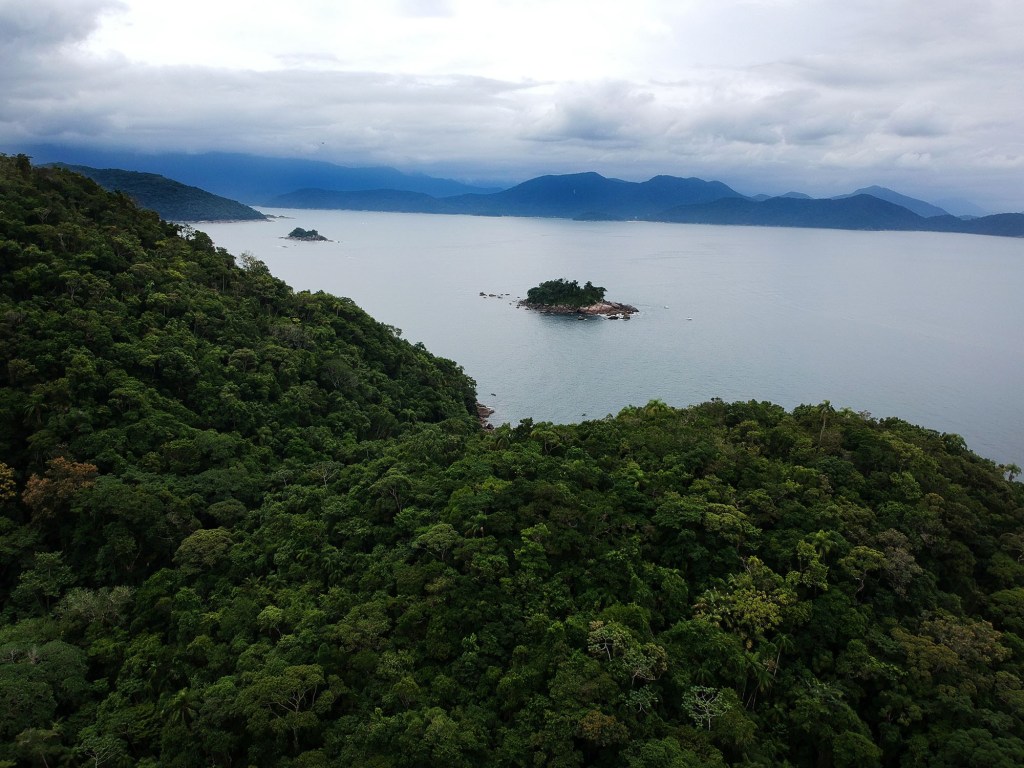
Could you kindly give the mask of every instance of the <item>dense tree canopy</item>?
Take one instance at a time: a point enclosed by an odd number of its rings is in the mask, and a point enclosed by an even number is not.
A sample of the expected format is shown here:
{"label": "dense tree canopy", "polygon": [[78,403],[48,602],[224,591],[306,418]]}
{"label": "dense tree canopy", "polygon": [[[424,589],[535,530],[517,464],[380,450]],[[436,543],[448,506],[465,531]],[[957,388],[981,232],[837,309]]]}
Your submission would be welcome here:
{"label": "dense tree canopy", "polygon": [[527,303],[540,306],[557,306],[580,307],[592,305],[601,302],[605,295],[605,288],[596,286],[589,281],[581,288],[576,280],[569,281],[563,278],[547,281],[528,290],[526,299]]}
{"label": "dense tree canopy", "polygon": [[122,192],[141,206],[158,212],[161,217],[175,222],[266,220],[265,215],[246,205],[211,193],[196,187],[186,185],[157,174],[113,169],[100,169],[83,166],[63,166],[94,180],[107,190]]}
{"label": "dense tree canopy", "polygon": [[317,241],[324,241],[328,239],[321,235],[316,229],[308,230],[298,227],[296,227],[289,233],[288,238],[293,239]]}
{"label": "dense tree canopy", "polygon": [[1024,489],[953,436],[831,407],[712,402],[680,410],[658,402],[578,425],[524,422],[482,433],[472,417],[473,385],[456,366],[407,343],[343,298],[290,291],[252,257],[236,261],[198,232],[183,233],[67,171],[34,169],[22,158],[0,158],[0,314],[4,341],[0,383],[0,764],[23,766],[633,766],[1017,766],[1024,761]]}

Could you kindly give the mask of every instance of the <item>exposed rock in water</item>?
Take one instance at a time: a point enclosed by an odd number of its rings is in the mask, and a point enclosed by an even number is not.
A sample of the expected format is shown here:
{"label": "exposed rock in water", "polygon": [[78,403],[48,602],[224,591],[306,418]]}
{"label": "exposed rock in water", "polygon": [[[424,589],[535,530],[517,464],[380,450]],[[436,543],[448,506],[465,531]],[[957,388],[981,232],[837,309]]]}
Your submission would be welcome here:
{"label": "exposed rock in water", "polygon": [[477,418],[482,429],[487,430],[493,430],[494,428],[492,424],[486,419],[496,411],[482,403],[476,402],[476,408]]}
{"label": "exposed rock in water", "polygon": [[539,311],[546,314],[590,316],[595,315],[606,316],[610,319],[628,318],[639,311],[635,306],[617,302],[605,301],[590,305],[579,307],[564,305],[557,305],[535,304],[522,300],[518,302],[518,306]]}

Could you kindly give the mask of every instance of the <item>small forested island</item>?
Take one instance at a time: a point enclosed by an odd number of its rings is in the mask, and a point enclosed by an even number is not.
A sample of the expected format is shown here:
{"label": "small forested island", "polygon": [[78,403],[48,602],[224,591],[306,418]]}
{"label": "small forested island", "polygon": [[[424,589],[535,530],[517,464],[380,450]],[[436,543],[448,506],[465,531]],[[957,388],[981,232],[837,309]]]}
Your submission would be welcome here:
{"label": "small forested island", "polygon": [[604,300],[606,288],[593,285],[589,280],[581,287],[577,281],[560,278],[543,282],[539,285],[528,290],[526,298],[519,302],[519,306],[552,314],[601,315],[628,319],[632,314],[638,312],[636,307],[626,304]]}
{"label": "small forested island", "polygon": [[306,230],[297,226],[291,231],[287,237],[287,239],[307,241],[322,241],[329,242],[328,238],[320,234],[316,229]]}
{"label": "small forested island", "polygon": [[251,255],[236,259],[199,230],[179,227],[78,175],[0,154],[0,600],[0,766],[188,767],[192,766],[442,768],[553,766],[560,768],[943,768],[1024,766],[1024,484],[1012,481],[1021,468],[980,458],[955,435],[831,406],[711,401],[681,409],[656,401],[575,425],[525,420],[482,430],[474,383],[455,363],[432,355],[342,297],[291,289]]}

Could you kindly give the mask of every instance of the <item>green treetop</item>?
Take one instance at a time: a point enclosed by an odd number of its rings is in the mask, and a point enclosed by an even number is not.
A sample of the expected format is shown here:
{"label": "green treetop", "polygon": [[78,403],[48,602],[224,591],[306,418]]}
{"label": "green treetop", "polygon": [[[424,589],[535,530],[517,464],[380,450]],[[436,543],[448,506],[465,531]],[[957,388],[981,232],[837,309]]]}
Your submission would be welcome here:
{"label": "green treetop", "polygon": [[291,239],[312,240],[323,241],[328,239],[322,235],[315,229],[307,230],[297,227],[291,231],[288,236]]}
{"label": "green treetop", "polygon": [[1024,765],[1024,485],[1006,478],[1018,471],[971,454],[960,437],[831,406],[712,401],[679,410],[657,400],[598,420],[562,425],[528,419],[484,433],[475,421],[475,386],[456,364],[431,355],[341,297],[293,291],[250,254],[234,258],[201,232],[177,227],[70,172],[0,156],[0,766],[317,766],[644,768],[703,765],[712,768]]}
{"label": "green treetop", "polygon": [[556,280],[545,281],[527,292],[527,302],[531,304],[550,305],[564,305],[576,307],[587,306],[601,302],[604,298],[606,288],[595,286],[589,281],[581,288],[576,280],[570,281],[561,278]]}

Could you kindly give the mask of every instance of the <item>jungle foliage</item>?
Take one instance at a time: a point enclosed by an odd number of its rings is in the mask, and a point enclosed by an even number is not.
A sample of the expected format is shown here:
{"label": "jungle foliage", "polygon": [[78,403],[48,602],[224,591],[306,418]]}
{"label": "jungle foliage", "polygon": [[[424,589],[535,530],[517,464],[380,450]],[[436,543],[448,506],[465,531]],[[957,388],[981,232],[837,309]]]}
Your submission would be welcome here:
{"label": "jungle foliage", "polygon": [[524,421],[483,433],[472,416],[473,384],[453,363],[432,356],[339,297],[290,291],[251,256],[235,260],[198,231],[182,230],[64,170],[32,168],[26,159],[0,157],[0,321],[3,335],[0,410],[0,764],[23,766],[620,766],[1016,766],[1024,763],[1024,487],[1005,476],[1018,470],[978,458],[956,436],[820,404],[786,410],[768,403],[706,403],[680,411],[657,401],[577,426]]}
{"label": "jungle foliage", "polygon": [[308,230],[299,227],[295,227],[289,234],[287,238],[294,239],[316,241],[325,241],[328,239],[321,235],[316,229]]}
{"label": "jungle foliage", "polygon": [[569,281],[563,278],[543,282],[539,285],[528,290],[526,300],[529,304],[541,306],[560,306],[579,307],[592,305],[601,302],[605,295],[605,288],[594,286],[589,280],[582,288],[576,280]]}
{"label": "jungle foliage", "polygon": [[252,208],[239,202],[213,194],[197,187],[186,185],[161,175],[114,169],[101,169],[82,166],[67,166],[56,164],[90,178],[105,189],[124,193],[140,206],[158,212],[161,217],[170,221],[182,222],[266,220],[266,216]]}

